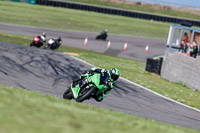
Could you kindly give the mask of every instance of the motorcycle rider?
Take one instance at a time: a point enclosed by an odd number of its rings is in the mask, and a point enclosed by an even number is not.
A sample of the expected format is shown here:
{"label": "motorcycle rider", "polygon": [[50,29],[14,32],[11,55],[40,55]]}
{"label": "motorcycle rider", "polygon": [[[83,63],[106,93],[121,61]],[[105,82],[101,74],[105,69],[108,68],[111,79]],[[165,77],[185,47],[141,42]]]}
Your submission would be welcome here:
{"label": "motorcycle rider", "polygon": [[46,42],[46,33],[44,32],[43,31],[42,35],[38,35],[37,37],[41,39],[40,44],[40,46],[44,45]]}
{"label": "motorcycle rider", "polygon": [[43,43],[46,43],[46,39],[47,41],[46,37],[46,33],[44,31],[40,37],[42,39]]}
{"label": "motorcycle rider", "polygon": [[46,49],[48,48],[54,50],[58,48],[59,48],[60,44],[61,46],[62,41],[61,37],[56,38],[58,39],[51,38],[49,39],[47,45],[43,48]]}
{"label": "motorcycle rider", "polygon": [[46,33],[42,33],[42,35],[34,36],[33,40],[30,44],[30,46],[34,46],[39,48],[40,47],[44,45],[45,42],[46,44]]}
{"label": "motorcycle rider", "polygon": [[108,29],[106,29],[100,33],[102,34],[100,35],[107,35],[108,31]]}
{"label": "motorcycle rider", "polygon": [[61,37],[59,37],[55,40],[56,46],[57,44],[56,48],[57,48],[61,45],[62,41]]}
{"label": "motorcycle rider", "polygon": [[[109,70],[96,68],[94,67],[92,68],[90,69],[92,70],[89,70],[83,73],[84,74],[90,74],[88,73],[93,74],[98,73],[102,75],[108,75],[108,78],[105,84],[109,87],[108,88],[106,91],[102,92],[101,92],[98,94],[97,94],[94,96],[93,97],[96,101],[101,102],[103,99],[103,94],[108,94],[110,91],[115,85],[116,80],[119,78],[120,74],[119,70],[116,68],[112,68]],[[78,85],[80,85],[80,88],[85,87],[88,83],[89,82],[84,82],[84,81]],[[73,82],[76,82],[82,79],[82,77],[80,77],[80,79],[76,81]]]}
{"label": "motorcycle rider", "polygon": [[96,40],[103,39],[101,40],[106,40],[108,36],[108,30],[106,29],[100,33],[101,34],[96,36]]}

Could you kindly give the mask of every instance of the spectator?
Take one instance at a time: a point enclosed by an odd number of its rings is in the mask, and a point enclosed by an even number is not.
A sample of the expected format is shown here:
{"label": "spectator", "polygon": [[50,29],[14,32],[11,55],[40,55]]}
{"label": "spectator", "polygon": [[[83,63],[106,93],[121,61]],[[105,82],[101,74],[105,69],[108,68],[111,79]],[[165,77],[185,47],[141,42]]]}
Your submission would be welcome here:
{"label": "spectator", "polygon": [[184,50],[186,46],[186,45],[185,41],[181,41],[181,43],[180,47],[179,52],[184,53],[186,53],[184,51],[186,50]]}
{"label": "spectator", "polygon": [[185,31],[184,35],[181,40],[182,41],[188,42],[189,41],[188,36],[188,35]]}
{"label": "spectator", "polygon": [[190,51],[191,49],[190,53],[192,57],[196,58],[198,52],[198,48],[197,43],[196,41],[193,41],[192,45],[191,43],[191,47]]}
{"label": "spectator", "polygon": [[189,50],[190,52],[190,44],[191,43],[187,42],[184,49],[184,53],[188,53]]}
{"label": "spectator", "polygon": [[190,54],[191,57],[194,53],[194,48],[193,50],[194,46],[193,48],[193,43],[191,43],[190,46],[189,50]]}

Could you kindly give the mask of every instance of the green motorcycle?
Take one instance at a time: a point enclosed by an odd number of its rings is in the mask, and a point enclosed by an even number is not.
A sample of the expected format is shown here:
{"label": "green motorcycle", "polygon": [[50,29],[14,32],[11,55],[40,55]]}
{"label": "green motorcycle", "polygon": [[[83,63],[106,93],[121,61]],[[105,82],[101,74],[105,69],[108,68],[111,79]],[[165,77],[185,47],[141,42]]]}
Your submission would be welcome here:
{"label": "green motorcycle", "polygon": [[[78,102],[83,102],[81,101],[87,100],[94,97],[99,94],[103,92],[104,91],[106,91],[109,86],[107,83],[107,82],[109,78],[109,74],[107,73],[100,74],[98,73],[90,74],[92,73],[81,74],[82,79],[77,82],[72,82],[70,87],[64,92],[63,97],[64,99],[68,99],[69,100],[74,99]],[[83,82],[88,84],[82,86]]]}

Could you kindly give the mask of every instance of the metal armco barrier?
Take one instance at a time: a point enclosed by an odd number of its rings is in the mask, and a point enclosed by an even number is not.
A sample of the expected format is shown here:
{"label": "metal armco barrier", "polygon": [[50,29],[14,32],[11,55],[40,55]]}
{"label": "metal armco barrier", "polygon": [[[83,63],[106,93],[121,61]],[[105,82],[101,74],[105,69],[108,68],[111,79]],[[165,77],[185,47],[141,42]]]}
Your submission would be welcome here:
{"label": "metal armco barrier", "polygon": [[180,24],[184,22],[185,23],[189,23],[193,25],[194,26],[199,26],[200,28],[200,21],[189,19],[174,17],[162,15],[153,14],[141,12],[126,10],[125,10],[114,8],[99,6],[92,5],[79,3],[69,2],[56,1],[48,0],[37,0],[36,4],[43,5],[58,7],[83,10],[96,12],[108,14],[118,15],[122,16],[138,18],[143,19],[158,21],[174,23],[178,23]]}

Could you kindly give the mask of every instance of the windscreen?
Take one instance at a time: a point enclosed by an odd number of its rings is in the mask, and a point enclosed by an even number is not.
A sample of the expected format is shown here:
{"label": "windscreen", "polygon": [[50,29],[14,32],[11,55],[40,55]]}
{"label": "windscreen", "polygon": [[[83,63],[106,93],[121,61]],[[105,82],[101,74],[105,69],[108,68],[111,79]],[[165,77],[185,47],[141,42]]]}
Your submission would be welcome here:
{"label": "windscreen", "polygon": [[100,79],[100,84],[106,84],[107,81],[109,77],[109,74],[106,72],[102,73],[101,72]]}

